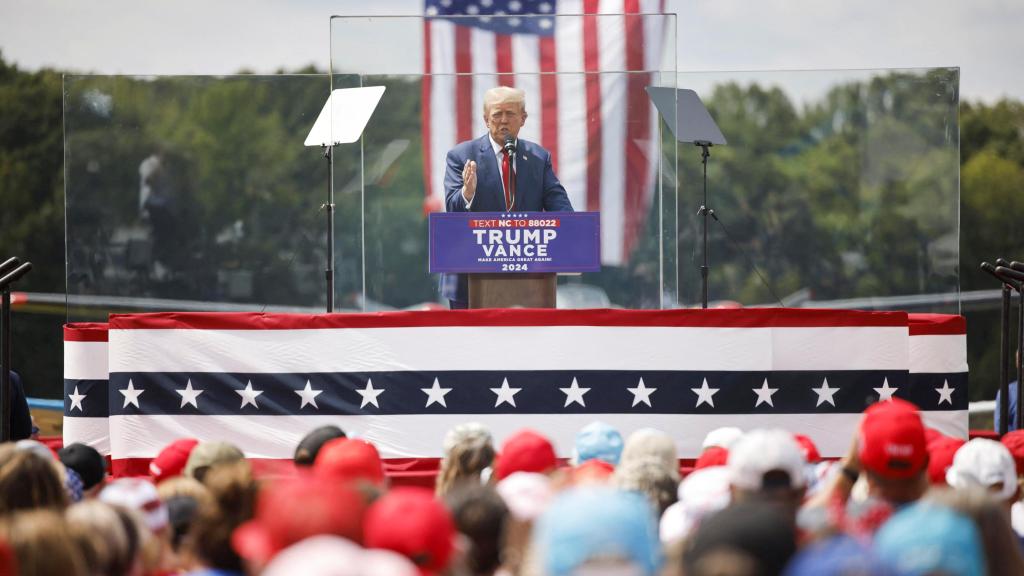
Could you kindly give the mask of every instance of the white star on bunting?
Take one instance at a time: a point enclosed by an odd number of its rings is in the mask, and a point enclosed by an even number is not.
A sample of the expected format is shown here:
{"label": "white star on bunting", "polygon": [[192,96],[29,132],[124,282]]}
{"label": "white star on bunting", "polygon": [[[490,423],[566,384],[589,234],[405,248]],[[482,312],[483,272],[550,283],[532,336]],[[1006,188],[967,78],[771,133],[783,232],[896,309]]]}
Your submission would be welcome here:
{"label": "white star on bunting", "polygon": [[316,402],[316,397],[323,392],[319,390],[312,389],[310,381],[308,379],[303,390],[293,390],[301,399],[300,410],[310,404],[316,409],[318,410],[319,408]]}
{"label": "white star on bunting", "polygon": [[521,388],[511,388],[508,383],[507,378],[504,378],[501,388],[491,388],[490,390],[496,394],[497,396],[495,407],[497,407],[506,402],[516,408],[515,399],[515,394],[521,391]]}
{"label": "white star on bunting", "polygon": [[372,385],[372,379],[368,379],[367,383],[365,388],[361,390],[357,389],[356,391],[362,398],[360,406],[361,409],[370,404],[377,408],[379,408],[377,397],[385,391],[383,388],[379,389],[374,389]]}
{"label": "white star on bunting", "polygon": [[940,396],[938,403],[939,404],[946,402],[952,405],[952,394],[955,390],[955,388],[949,386],[948,380],[944,380],[943,388],[936,388],[935,390]]}
{"label": "white star on bunting", "polygon": [[81,411],[85,412],[83,407],[82,402],[87,396],[83,394],[79,394],[77,384],[74,389],[73,393],[69,394],[69,397],[71,401],[71,407],[69,411],[72,411],[77,408],[80,412]]}
{"label": "white star on bunting", "polygon": [[713,395],[719,391],[719,389],[709,387],[705,377],[700,388],[693,388],[691,389],[698,397],[695,407],[699,407],[702,403],[707,403],[710,407],[714,408]]}
{"label": "white star on bunting", "polygon": [[585,407],[584,395],[589,392],[590,388],[581,388],[578,384],[577,380],[574,376],[571,385],[567,388],[558,389],[566,395],[565,403],[563,407],[567,407],[573,403],[578,403],[580,406]]}
{"label": "white star on bunting", "polygon": [[130,378],[128,386],[126,389],[120,389],[119,391],[124,397],[124,403],[122,408],[126,408],[130,404],[134,405],[136,408],[140,408],[138,398],[145,391],[142,389],[134,389],[133,382]]}
{"label": "white star on bunting", "polygon": [[181,397],[181,403],[179,408],[184,408],[185,404],[189,404],[198,409],[197,398],[204,390],[194,390],[189,379],[185,389],[175,390]]}
{"label": "white star on bunting", "polygon": [[439,381],[436,377],[431,388],[425,388],[420,390],[428,395],[427,401],[425,407],[428,407],[435,403],[439,404],[443,407],[447,408],[445,397],[453,388],[443,388],[439,386]]}
{"label": "white star on bunting", "polygon": [[825,401],[835,407],[834,395],[839,389],[838,387],[832,388],[828,385],[827,378],[825,378],[820,388],[811,388],[818,396],[816,407],[821,406]]}
{"label": "white star on bunting", "polygon": [[896,387],[890,387],[886,377],[883,383],[883,387],[877,388],[873,388],[874,391],[879,394],[879,401],[884,401],[891,400],[894,394],[899,389]]}
{"label": "white star on bunting", "polygon": [[249,404],[258,409],[260,409],[256,401],[257,396],[263,393],[263,391],[253,389],[251,382],[251,380],[248,380],[245,389],[239,390],[235,390],[242,398],[240,409]]}
{"label": "white star on bunting", "polygon": [[767,403],[770,407],[774,407],[773,400],[773,394],[777,392],[777,388],[768,388],[767,378],[765,378],[761,387],[759,388],[753,388],[752,390],[757,396],[755,408],[763,403]]}
{"label": "white star on bunting", "polygon": [[656,388],[647,388],[644,383],[642,376],[639,380],[638,386],[633,388],[627,388],[627,391],[633,394],[634,398],[633,397],[632,408],[642,402],[651,407],[652,407],[650,395],[658,389]]}

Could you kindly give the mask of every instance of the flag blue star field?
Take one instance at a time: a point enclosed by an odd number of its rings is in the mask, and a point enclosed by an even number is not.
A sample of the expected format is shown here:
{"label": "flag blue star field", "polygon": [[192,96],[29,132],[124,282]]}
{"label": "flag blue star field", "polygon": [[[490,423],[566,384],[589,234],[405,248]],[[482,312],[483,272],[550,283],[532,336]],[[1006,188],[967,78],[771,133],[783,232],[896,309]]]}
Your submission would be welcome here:
{"label": "flag blue star field", "polygon": [[671,78],[662,77],[662,55],[675,23],[673,17],[657,14],[664,9],[664,0],[426,0],[424,26],[424,75],[422,85],[423,150],[427,205],[439,211],[444,205],[445,154],[458,143],[484,135],[483,92],[499,84],[525,89],[528,119],[519,136],[538,143],[551,153],[553,166],[576,210],[601,211],[601,251],[604,264],[620,264],[627,260],[643,230],[651,207],[659,158],[658,117],[643,88],[650,85],[674,85],[674,63]]}
{"label": "flag blue star field", "polygon": [[844,454],[862,411],[873,402],[898,396],[920,406],[927,424],[947,434],[967,437],[967,377],[965,331],[962,317],[817,310],[752,309],[748,310],[598,311],[483,310],[336,315],[229,314],[171,313],[110,316],[108,346],[103,327],[65,328],[65,442],[86,441],[119,461],[152,459],[167,443],[182,437],[230,441],[252,458],[289,460],[300,437],[328,422],[373,441],[385,458],[433,458],[441,456],[444,433],[457,424],[477,420],[491,429],[497,440],[528,426],[551,437],[562,457],[571,454],[576,431],[594,420],[603,420],[625,433],[652,426],[675,437],[681,458],[695,458],[708,431],[721,426],[779,427],[811,436],[825,457]]}

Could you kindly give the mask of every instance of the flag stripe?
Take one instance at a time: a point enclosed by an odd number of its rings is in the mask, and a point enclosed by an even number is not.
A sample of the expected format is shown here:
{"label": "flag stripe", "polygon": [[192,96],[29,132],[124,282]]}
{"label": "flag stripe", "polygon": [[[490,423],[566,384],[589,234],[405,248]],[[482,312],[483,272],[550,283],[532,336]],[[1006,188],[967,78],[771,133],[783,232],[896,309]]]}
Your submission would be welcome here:
{"label": "flag stripe", "polygon": [[473,83],[473,68],[472,63],[473,57],[471,49],[471,30],[467,27],[455,24],[455,70],[457,74],[456,81],[456,108],[457,128],[456,133],[459,141],[469,140],[472,136],[471,111],[475,109],[473,105],[474,94]]}
{"label": "flag stripe", "polygon": [[655,164],[654,158],[648,157],[650,135],[650,102],[644,89],[650,82],[650,74],[646,73],[645,51],[647,39],[644,34],[644,18],[636,15],[639,11],[639,0],[626,0],[626,12],[634,16],[626,16],[625,44],[626,68],[629,72],[627,93],[628,127],[625,141],[626,151],[626,168],[622,173],[626,180],[622,184],[625,191],[625,198],[622,248],[623,254],[631,253],[634,241],[638,238],[642,224],[646,219],[647,192],[650,188],[649,167]]}
{"label": "flag stripe", "polygon": [[[114,435],[112,446],[117,458],[153,458],[172,439],[184,437],[214,438],[235,444],[250,458],[291,459],[298,441],[314,427],[331,424],[373,442],[384,458],[442,457],[443,438],[454,424],[451,417],[439,415],[365,416],[158,416],[116,416],[111,418]],[[686,430],[685,434],[673,434],[680,458],[695,458],[700,454],[702,439],[713,429],[724,426],[735,426],[745,430],[760,428],[780,428],[800,431],[810,436],[824,457],[840,457],[848,451],[850,438],[861,418],[860,414],[834,414],[824,418],[812,414],[704,415],[687,416],[682,422],[678,415],[636,414],[607,419],[607,423],[617,428],[624,437],[641,428],[652,428],[668,431]],[[594,420],[590,415],[580,414],[532,416],[527,424],[520,415],[503,414],[484,417],[479,421],[489,428],[497,445],[525,426],[540,430],[551,439],[559,457],[571,456],[577,432]],[[957,431],[967,412],[923,413],[926,423],[941,430]]]}
{"label": "flag stripe", "polygon": [[462,370],[609,370],[629,369],[660,370],[814,370],[907,369],[907,328],[808,328],[804,329],[734,328],[707,329],[695,328],[575,326],[525,327],[419,327],[362,329],[263,331],[199,330],[111,330],[110,372],[240,372],[253,373],[304,372],[314,365],[321,372],[428,371],[447,370],[453,365],[452,351],[458,343],[485,342],[488,350],[544,350],[544,354],[466,354],[456,362]]}
{"label": "flag stripe", "polygon": [[[435,70],[431,76],[431,85],[432,91],[430,95],[431,125],[429,131],[433,162],[432,167],[432,188],[437,196],[436,206],[444,206],[445,191],[443,182],[445,169],[444,160],[447,152],[457,143],[456,132],[457,123],[453,120],[456,116],[456,76],[449,72],[454,68],[450,66],[442,70]],[[449,22],[439,21],[431,21],[431,54],[453,54],[454,25]],[[446,118],[446,122],[434,122],[433,118]],[[435,73],[447,70],[449,73]]]}
{"label": "flag stripe", "polygon": [[540,78],[540,88],[541,118],[537,123],[541,128],[541,145],[549,151],[554,169],[558,174],[559,166],[559,135],[557,118],[558,104],[558,85],[556,73],[556,42],[554,37],[544,37],[539,39],[539,68],[542,74]]}
{"label": "flag stripe", "polygon": [[107,353],[108,345],[107,341],[99,342],[88,342],[69,340],[65,340],[64,347],[64,378],[88,380],[106,380],[108,375]]}
{"label": "flag stripe", "polygon": [[424,22],[424,73],[421,83],[421,126],[423,137],[422,155],[424,170],[424,183],[427,201],[436,194],[442,195],[439,191],[435,192],[433,173],[434,160],[432,156],[434,150],[433,145],[433,124],[431,120],[433,116],[432,101],[433,86],[431,69],[432,47],[431,21],[427,18]]}
{"label": "flag stripe", "polygon": [[743,309],[616,310],[610,309],[577,310],[485,309],[469,311],[423,311],[376,313],[353,313],[324,315],[244,313],[190,313],[170,312],[139,314],[111,314],[109,325],[110,329],[199,329],[258,330],[409,327],[483,326],[646,326],[744,328],[785,327],[798,328],[821,327],[907,327],[908,316],[905,312],[887,311],[873,312],[815,309],[756,308]]}
{"label": "flag stripe", "polygon": [[515,79],[513,73],[513,62],[512,39],[509,35],[495,35],[494,39],[496,56],[495,61],[496,65],[496,69],[499,75],[496,83],[505,86],[515,86]]}
{"label": "flag stripe", "polygon": [[592,15],[597,12],[598,0],[584,0],[584,13],[590,16],[583,16],[583,48],[586,94],[587,157],[586,164],[586,210],[591,211],[601,211],[601,172],[602,150],[599,144],[603,144],[602,131],[603,124],[601,104],[601,76],[597,73],[600,69],[599,59],[598,18]]}
{"label": "flag stripe", "polygon": [[[154,372],[111,373],[110,389],[116,391],[109,404],[109,414],[289,415],[294,414],[424,414],[477,415],[515,413],[530,417],[539,414],[587,413],[604,415],[637,413],[668,414],[860,413],[880,396],[876,389],[888,384],[894,395],[935,411],[967,409],[966,374],[923,377],[917,374],[912,384],[905,370],[811,371],[661,371],[639,369],[612,371],[533,370],[523,371],[491,370],[466,370],[382,372],[242,373]],[[429,392],[434,381],[444,392],[445,403],[431,402]],[[772,389],[771,402],[759,402],[756,391],[766,383]],[[950,401],[940,403],[941,395],[935,389],[946,383],[953,389]],[[573,382],[585,391],[580,401],[568,403]],[[120,390],[138,390],[138,406],[127,402]],[[102,415],[98,402],[91,402],[82,415]],[[709,403],[701,400],[698,392],[705,386],[714,391]],[[834,393],[823,401],[818,392],[826,381]],[[652,389],[645,402],[636,396],[642,380],[644,389]],[[308,382],[315,404],[299,394]],[[201,393],[193,399],[180,393],[188,386]],[[503,402],[500,392],[506,386],[516,392]],[[372,402],[366,399],[365,390],[373,390]],[[242,394],[250,389],[254,395],[251,399]]]}
{"label": "flag stripe", "polygon": [[910,338],[909,345],[910,371],[920,373],[937,373],[968,372],[968,366],[966,360],[966,334],[958,335],[920,335]]}

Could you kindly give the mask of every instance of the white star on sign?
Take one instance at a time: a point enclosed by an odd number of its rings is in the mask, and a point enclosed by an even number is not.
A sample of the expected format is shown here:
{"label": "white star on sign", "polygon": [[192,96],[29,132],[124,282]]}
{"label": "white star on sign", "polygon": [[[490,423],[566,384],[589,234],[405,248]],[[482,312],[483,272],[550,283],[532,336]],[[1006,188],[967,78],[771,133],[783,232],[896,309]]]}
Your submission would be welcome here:
{"label": "white star on sign", "polygon": [[121,389],[118,391],[124,395],[124,403],[122,408],[126,408],[129,404],[133,404],[136,408],[140,408],[138,400],[139,396],[145,391],[142,389],[135,389],[132,381],[130,378],[128,386],[126,389]]}
{"label": "white star on sign", "polygon": [[938,404],[945,402],[947,402],[952,406],[952,394],[956,389],[949,387],[948,380],[944,380],[943,388],[936,388],[935,391],[939,393],[940,397]]}
{"label": "white star on sign", "polygon": [[566,398],[564,407],[568,407],[571,403],[578,403],[580,406],[585,407],[584,396],[591,388],[580,388],[575,377],[574,377],[569,388],[560,388],[560,391],[566,394]]}
{"label": "white star on sign", "polygon": [[759,388],[753,388],[752,390],[757,396],[755,408],[763,403],[767,403],[769,406],[774,407],[773,402],[773,394],[777,392],[778,388],[769,388],[766,377],[761,387]]}
{"label": "white star on sign", "polygon": [[627,388],[627,390],[635,396],[632,403],[632,408],[642,402],[651,407],[650,395],[658,389],[656,388],[647,388],[644,383],[642,376],[639,380],[638,386],[633,388]]}
{"label": "white star on sign", "polygon": [[258,409],[259,407],[256,401],[256,397],[263,393],[263,391],[255,390],[252,388],[251,380],[247,382],[245,389],[241,390],[234,390],[242,397],[242,402],[240,408],[244,408],[247,404],[251,404]]}
{"label": "white star on sign", "polygon": [[713,399],[713,395],[719,391],[719,389],[709,387],[705,377],[700,388],[693,388],[692,391],[698,395],[698,399],[695,407],[699,407],[703,403],[707,403],[710,407],[714,408]]}
{"label": "white star on sign", "polygon": [[204,390],[194,390],[189,379],[185,389],[175,391],[181,395],[181,403],[179,408],[184,408],[185,404],[189,404],[198,409],[197,398]]}
{"label": "white star on sign", "polygon": [[890,387],[886,377],[883,383],[883,387],[879,388],[873,388],[874,391],[879,394],[879,401],[891,400],[894,394],[898,389],[897,387]]}
{"label": "white star on sign", "polygon": [[425,407],[429,407],[436,402],[443,407],[447,408],[445,397],[453,388],[442,388],[439,384],[439,380],[435,377],[432,387],[420,389],[429,396],[428,397]]}
{"label": "white star on sign", "polygon": [[385,391],[383,388],[379,389],[374,389],[372,385],[372,379],[368,379],[367,383],[365,388],[361,390],[357,389],[356,391],[362,398],[360,406],[361,409],[370,404],[377,408],[380,408],[377,400],[378,396]]}
{"label": "white star on sign", "polygon": [[816,407],[821,406],[825,401],[835,407],[834,395],[839,389],[838,387],[830,388],[827,381],[827,378],[825,378],[820,388],[811,388],[818,396]]}
{"label": "white star on sign", "polygon": [[301,399],[300,410],[309,404],[311,404],[317,411],[319,408],[315,400],[318,395],[322,393],[322,390],[315,390],[311,388],[311,384],[308,379],[303,390],[293,390]]}
{"label": "white star on sign", "polygon": [[82,402],[87,396],[83,394],[79,394],[78,387],[76,385],[72,394],[68,395],[71,401],[71,407],[69,411],[72,411],[76,408],[84,412]]}
{"label": "white star on sign", "polygon": [[508,383],[507,378],[504,378],[501,388],[491,388],[490,390],[497,395],[495,406],[496,408],[505,402],[509,403],[511,406],[516,407],[515,400],[515,394],[521,391],[521,388],[511,388]]}

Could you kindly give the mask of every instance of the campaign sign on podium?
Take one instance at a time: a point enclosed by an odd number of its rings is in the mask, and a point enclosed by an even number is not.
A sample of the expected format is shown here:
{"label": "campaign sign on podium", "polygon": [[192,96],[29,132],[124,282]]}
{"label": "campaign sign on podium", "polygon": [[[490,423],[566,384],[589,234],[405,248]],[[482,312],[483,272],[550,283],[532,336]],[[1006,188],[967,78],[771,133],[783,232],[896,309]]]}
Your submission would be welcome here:
{"label": "campaign sign on podium", "polygon": [[596,272],[600,270],[600,216],[598,212],[538,212],[516,213],[455,212],[451,213],[431,213],[429,222],[430,273],[492,273],[515,272],[541,273],[556,272]]}

